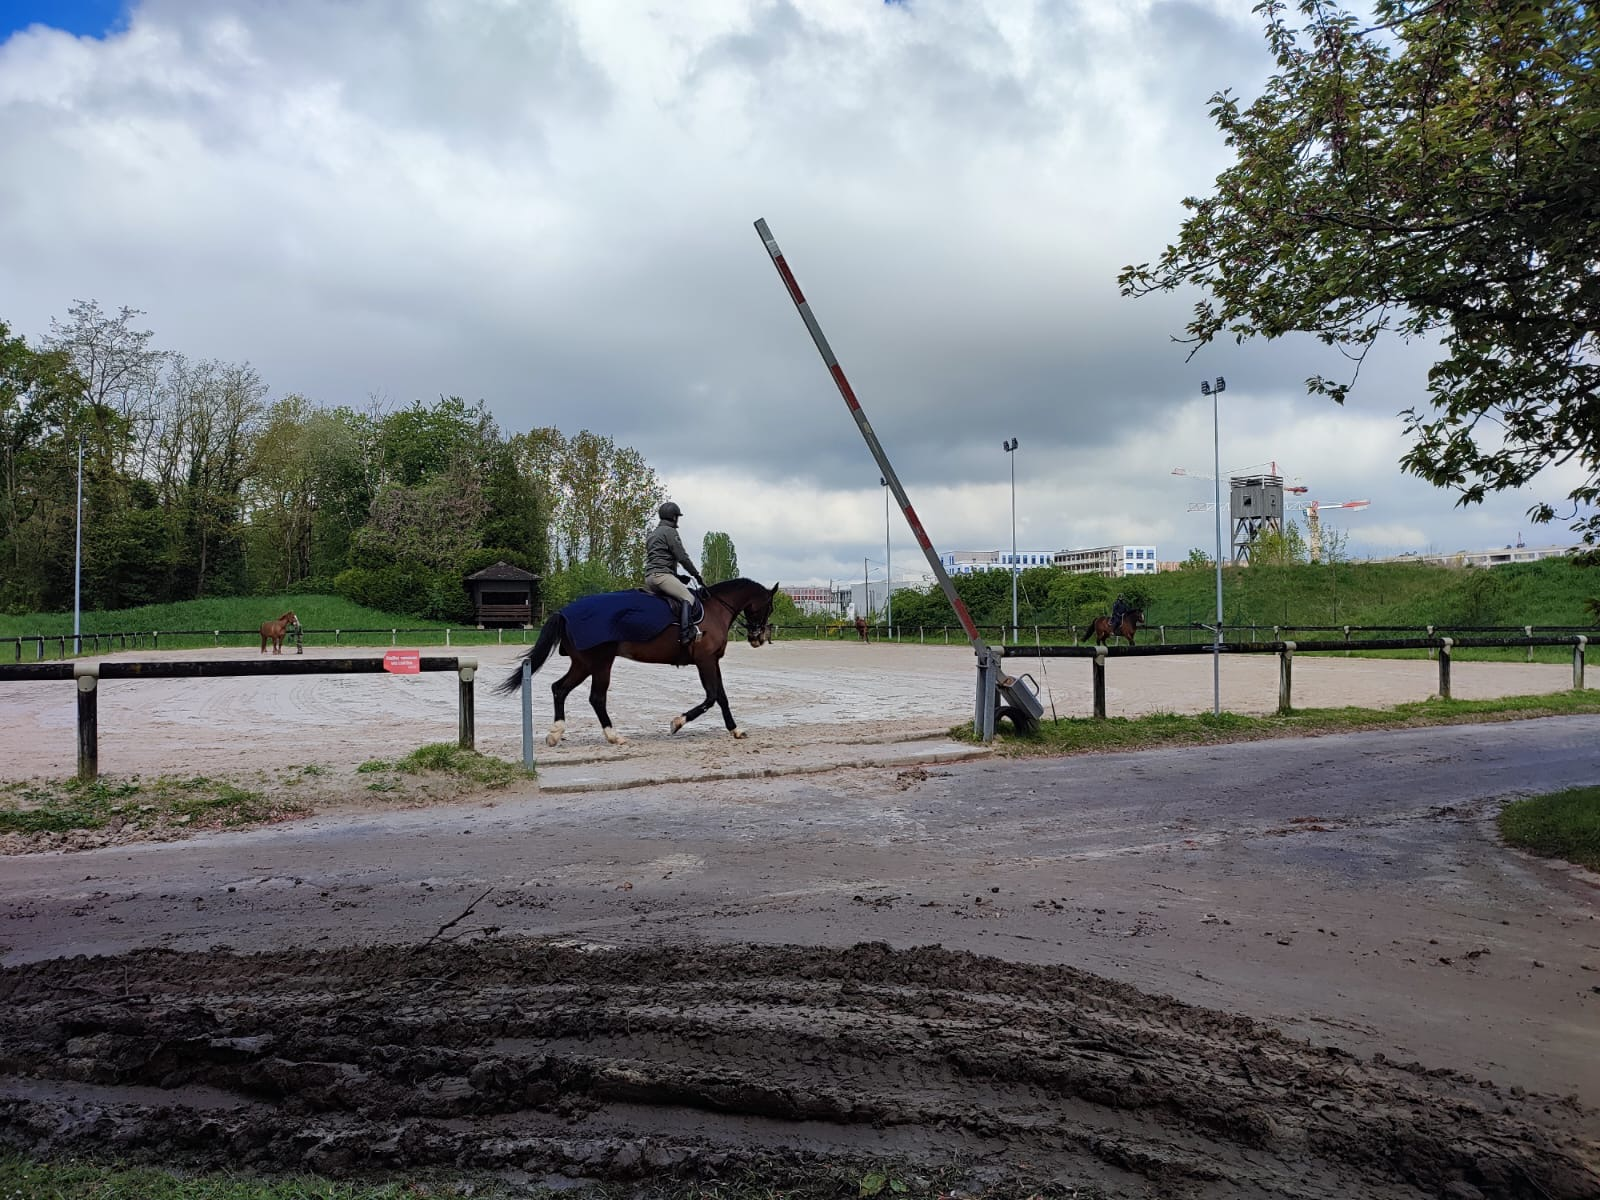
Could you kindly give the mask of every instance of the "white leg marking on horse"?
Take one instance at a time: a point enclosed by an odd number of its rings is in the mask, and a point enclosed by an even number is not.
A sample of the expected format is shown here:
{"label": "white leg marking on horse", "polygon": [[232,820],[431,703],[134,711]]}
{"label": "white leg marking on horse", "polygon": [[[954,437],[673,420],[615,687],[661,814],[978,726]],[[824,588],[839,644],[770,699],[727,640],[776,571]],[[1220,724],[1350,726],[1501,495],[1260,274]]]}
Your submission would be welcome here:
{"label": "white leg marking on horse", "polygon": [[606,740],[613,745],[621,745],[626,744],[627,739],[622,735],[616,732],[613,727],[603,727],[603,734]]}
{"label": "white leg marking on horse", "polygon": [[736,727],[730,731],[731,735],[736,739],[743,739],[747,736],[740,728]]}
{"label": "white leg marking on horse", "polygon": [[671,725],[671,732],[675,733],[679,731],[685,726],[686,722],[685,718],[681,714],[673,718]]}
{"label": "white leg marking on horse", "polygon": [[556,721],[552,726],[546,738],[547,745],[553,747],[559,744],[564,734],[565,725],[564,721]]}

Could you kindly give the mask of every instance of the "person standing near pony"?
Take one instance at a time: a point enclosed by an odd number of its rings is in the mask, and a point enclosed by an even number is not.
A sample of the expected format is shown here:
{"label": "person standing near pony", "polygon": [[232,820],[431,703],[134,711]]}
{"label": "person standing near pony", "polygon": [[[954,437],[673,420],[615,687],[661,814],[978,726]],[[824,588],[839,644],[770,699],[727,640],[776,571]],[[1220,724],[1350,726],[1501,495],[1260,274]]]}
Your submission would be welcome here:
{"label": "person standing near pony", "polygon": [[685,550],[678,529],[678,521],[683,513],[675,502],[668,501],[659,507],[659,523],[648,533],[646,541],[645,584],[650,590],[678,602],[681,615],[679,641],[684,644],[693,641],[698,633],[691,621],[693,595],[677,575],[677,567],[681,564],[703,589],[706,585],[701,573]]}

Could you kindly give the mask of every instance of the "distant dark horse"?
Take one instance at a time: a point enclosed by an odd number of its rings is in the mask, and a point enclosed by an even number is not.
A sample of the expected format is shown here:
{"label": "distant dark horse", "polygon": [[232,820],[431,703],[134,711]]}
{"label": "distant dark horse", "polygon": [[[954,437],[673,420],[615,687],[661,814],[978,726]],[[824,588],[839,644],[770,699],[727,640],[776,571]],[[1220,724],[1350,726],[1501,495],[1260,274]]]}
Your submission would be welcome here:
{"label": "distant dark horse", "polygon": [[[591,677],[590,700],[608,742],[621,745],[627,740],[614,729],[605,703],[614,661],[618,656],[640,662],[668,665],[696,665],[705,693],[704,701],[672,719],[671,730],[674,734],[716,704],[720,706],[728,731],[737,739],[745,736],[734,722],[719,669],[734,619],[743,617],[750,646],[759,647],[770,639],[770,617],[778,585],[768,588],[752,580],[741,578],[712,585],[705,593],[704,617],[698,624],[702,635],[689,644],[680,643],[677,624],[670,625],[649,642],[607,642],[581,651],[573,648],[561,610],[544,623],[535,645],[522,656],[537,672],[555,648],[571,660],[567,672],[551,686],[554,703],[554,721],[545,741],[551,746],[558,745],[565,731],[565,699],[587,677]],[[521,687],[521,664],[495,690],[504,695]]]}
{"label": "distant dark horse", "polygon": [[276,620],[262,623],[260,628],[261,642],[261,652],[265,654],[269,641],[275,654],[280,654],[286,633],[298,625],[296,614],[292,611],[284,613]]}
{"label": "distant dark horse", "polygon": [[1117,636],[1126,638],[1129,644],[1133,646],[1136,631],[1144,622],[1144,612],[1140,609],[1133,609],[1125,613],[1119,625],[1114,628],[1110,617],[1103,616],[1095,618],[1089,625],[1085,634],[1085,641],[1092,640],[1097,644],[1103,645],[1110,637]]}
{"label": "distant dark horse", "polygon": [[854,621],[854,626],[862,642],[870,642],[867,622],[863,617],[857,616]]}

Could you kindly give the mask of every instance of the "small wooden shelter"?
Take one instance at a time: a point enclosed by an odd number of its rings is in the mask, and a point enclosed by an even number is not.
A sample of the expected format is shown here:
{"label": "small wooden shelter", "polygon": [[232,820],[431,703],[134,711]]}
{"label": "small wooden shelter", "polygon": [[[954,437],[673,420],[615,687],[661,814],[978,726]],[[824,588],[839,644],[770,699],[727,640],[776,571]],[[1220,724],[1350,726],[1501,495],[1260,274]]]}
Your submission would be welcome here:
{"label": "small wooden shelter", "polygon": [[464,583],[470,592],[479,627],[524,627],[532,624],[535,611],[538,575],[500,561],[467,577]]}

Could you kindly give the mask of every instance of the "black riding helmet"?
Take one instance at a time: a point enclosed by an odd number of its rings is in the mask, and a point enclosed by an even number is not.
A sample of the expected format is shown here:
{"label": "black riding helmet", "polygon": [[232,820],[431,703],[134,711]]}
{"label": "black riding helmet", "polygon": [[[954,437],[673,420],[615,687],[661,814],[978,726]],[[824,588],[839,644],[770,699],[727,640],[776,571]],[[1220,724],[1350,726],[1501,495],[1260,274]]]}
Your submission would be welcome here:
{"label": "black riding helmet", "polygon": [[662,521],[675,522],[681,517],[682,511],[675,502],[669,501],[659,506],[658,515]]}

